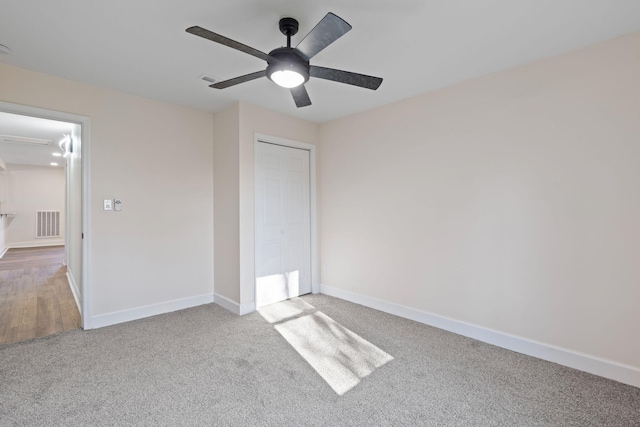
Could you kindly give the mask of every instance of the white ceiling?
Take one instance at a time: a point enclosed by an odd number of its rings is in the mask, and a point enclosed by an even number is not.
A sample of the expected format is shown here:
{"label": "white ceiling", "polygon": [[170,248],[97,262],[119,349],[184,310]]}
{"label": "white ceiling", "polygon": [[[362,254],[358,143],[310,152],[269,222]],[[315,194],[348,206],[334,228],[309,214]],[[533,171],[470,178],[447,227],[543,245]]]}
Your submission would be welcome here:
{"label": "white ceiling", "polygon": [[[640,0],[328,0],[324,1],[274,0],[219,1],[213,0],[88,0],[24,1],[0,0],[0,43],[12,48],[11,55],[0,55],[1,62],[82,82],[213,112],[240,100],[315,122],[327,121],[501,70],[640,30]],[[222,80],[264,69],[266,64],[259,59],[186,33],[186,27],[198,25],[266,52],[286,43],[278,28],[278,19],[289,15],[300,21],[300,31],[293,41],[294,46],[329,10],[353,25],[354,29],[312,59],[312,64],[383,77],[382,86],[376,91],[311,78],[306,87],[314,105],[297,110],[289,92],[264,78],[223,90],[211,89],[197,77],[207,73]]]}

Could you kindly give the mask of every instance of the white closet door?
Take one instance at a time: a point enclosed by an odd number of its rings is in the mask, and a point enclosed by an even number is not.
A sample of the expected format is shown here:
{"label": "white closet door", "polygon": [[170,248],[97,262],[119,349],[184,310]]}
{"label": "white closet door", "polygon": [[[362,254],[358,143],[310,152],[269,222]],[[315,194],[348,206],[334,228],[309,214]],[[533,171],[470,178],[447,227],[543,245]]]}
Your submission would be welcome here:
{"label": "white closet door", "polygon": [[255,142],[255,253],[256,289],[256,306],[259,307],[311,292],[311,247],[310,214],[309,151],[261,142]]}

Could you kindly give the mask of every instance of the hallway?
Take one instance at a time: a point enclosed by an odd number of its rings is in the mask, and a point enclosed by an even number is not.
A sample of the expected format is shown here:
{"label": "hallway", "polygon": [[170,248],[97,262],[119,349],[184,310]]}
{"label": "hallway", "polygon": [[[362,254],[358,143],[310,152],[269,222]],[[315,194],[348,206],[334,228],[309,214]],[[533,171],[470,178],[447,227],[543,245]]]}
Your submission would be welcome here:
{"label": "hallway", "polygon": [[0,261],[0,345],[22,341],[80,328],[80,316],[72,293],[66,278],[66,268],[63,264],[65,251],[63,246],[35,248],[10,249]]}

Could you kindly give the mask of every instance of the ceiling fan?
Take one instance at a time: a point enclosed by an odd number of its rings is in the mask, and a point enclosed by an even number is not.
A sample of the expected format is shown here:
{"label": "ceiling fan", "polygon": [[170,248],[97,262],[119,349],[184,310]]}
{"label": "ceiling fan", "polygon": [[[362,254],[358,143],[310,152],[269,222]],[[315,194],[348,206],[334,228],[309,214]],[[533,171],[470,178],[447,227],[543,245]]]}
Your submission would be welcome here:
{"label": "ceiling fan", "polygon": [[333,13],[328,13],[307,35],[295,48],[291,48],[291,37],[298,32],[298,21],[291,17],[282,18],[279,22],[279,29],[287,38],[287,46],[274,49],[268,54],[198,26],[188,27],[187,32],[224,45],[267,61],[266,69],[212,84],[211,88],[222,89],[259,78],[266,77],[280,86],[290,89],[297,108],[311,105],[311,101],[304,85],[311,77],[329,80],[374,90],[378,88],[382,82],[381,78],[334,69],[310,65],[310,59],[353,28],[348,23]]}

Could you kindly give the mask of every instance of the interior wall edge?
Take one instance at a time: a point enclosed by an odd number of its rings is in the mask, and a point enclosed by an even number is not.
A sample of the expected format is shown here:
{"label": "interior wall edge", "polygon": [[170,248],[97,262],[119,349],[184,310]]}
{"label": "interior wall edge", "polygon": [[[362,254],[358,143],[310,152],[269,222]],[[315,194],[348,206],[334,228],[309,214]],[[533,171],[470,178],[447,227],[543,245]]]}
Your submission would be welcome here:
{"label": "interior wall edge", "polygon": [[320,289],[321,293],[424,324],[513,351],[613,380],[636,387],[640,387],[640,368],[623,364],[570,350],[497,331],[402,305],[335,287],[321,284]]}

